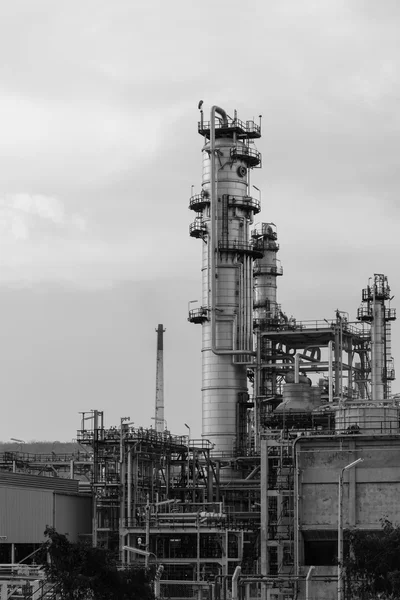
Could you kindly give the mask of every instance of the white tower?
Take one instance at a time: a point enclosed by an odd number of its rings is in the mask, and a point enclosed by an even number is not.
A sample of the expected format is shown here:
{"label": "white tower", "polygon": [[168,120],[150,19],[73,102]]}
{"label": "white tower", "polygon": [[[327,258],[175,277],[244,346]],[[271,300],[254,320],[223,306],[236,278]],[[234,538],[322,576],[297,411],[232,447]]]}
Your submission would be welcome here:
{"label": "white tower", "polygon": [[204,122],[202,112],[198,132],[204,137],[202,191],[190,199],[190,208],[198,213],[190,228],[190,235],[203,241],[202,267],[202,306],[189,312],[190,322],[202,323],[202,435],[213,443],[215,453],[233,455],[238,434],[238,403],[247,397],[247,366],[253,359],[253,260],[263,256],[263,250],[258,241],[250,238],[250,227],[254,219],[254,215],[260,211],[260,202],[250,196],[250,169],[261,165],[261,156],[254,146],[254,139],[261,137],[260,127],[252,121],[243,122],[238,119],[235,110],[234,118],[229,117],[223,109],[215,106],[211,108],[210,122]]}

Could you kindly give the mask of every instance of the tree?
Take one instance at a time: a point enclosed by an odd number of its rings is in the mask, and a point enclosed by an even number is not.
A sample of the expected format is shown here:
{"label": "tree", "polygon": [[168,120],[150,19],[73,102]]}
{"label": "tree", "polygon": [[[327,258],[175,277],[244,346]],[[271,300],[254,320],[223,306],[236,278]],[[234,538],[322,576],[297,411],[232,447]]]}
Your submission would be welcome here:
{"label": "tree", "polygon": [[54,528],[47,528],[45,532],[47,540],[44,546],[42,559],[45,563],[47,558],[47,573],[50,580],[58,584],[63,600],[86,600],[91,597],[97,600],[130,600],[134,598],[138,600],[154,600],[151,582],[154,576],[154,569],[147,569],[131,566],[125,569],[119,568],[115,555],[107,550],[100,548],[94,548],[83,542],[71,543],[64,535],[57,533]]}
{"label": "tree", "polygon": [[382,519],[382,530],[375,532],[371,532],[359,530],[353,530],[345,532],[345,541],[347,541],[348,549],[343,565],[344,569],[348,597],[359,597],[365,599],[381,597],[381,600],[395,598],[400,598],[400,529],[398,525],[394,526],[388,519]]}

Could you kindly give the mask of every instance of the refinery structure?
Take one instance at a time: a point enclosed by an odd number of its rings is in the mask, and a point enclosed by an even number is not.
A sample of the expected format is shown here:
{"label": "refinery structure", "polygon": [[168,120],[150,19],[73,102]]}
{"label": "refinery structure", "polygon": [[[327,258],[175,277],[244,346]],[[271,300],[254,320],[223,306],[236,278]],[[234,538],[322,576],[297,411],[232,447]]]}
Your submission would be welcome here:
{"label": "refinery structure", "polygon": [[255,216],[261,211],[260,198],[252,197],[252,170],[261,167],[262,157],[255,144],[261,136],[261,122],[245,121],[214,105],[206,116],[200,103],[198,130],[203,144],[201,192],[190,197],[189,208],[194,215],[188,234],[197,240],[201,254],[202,301],[189,311],[188,322],[202,327],[202,437],[194,439],[189,428],[175,436],[166,428],[163,391],[163,324],[157,327],[157,376],[154,427],[149,429],[134,427],[129,416],[110,428],[102,409],[83,413],[77,440],[84,450],[81,456],[37,458],[16,454],[2,461],[3,470],[79,478],[81,492],[91,499],[91,543],[117,550],[124,565],[137,561],[158,564],[156,593],[162,598],[249,599],[292,600],[346,598],[342,569],[343,530],[353,527],[377,531],[384,515],[396,522],[399,516],[396,499],[400,491],[400,442],[398,401],[390,388],[395,375],[391,349],[391,325],[396,316],[388,280],[384,273],[373,274],[360,294],[361,303],[354,320],[340,310],[320,321],[300,321],[286,314],[278,299],[278,284],[283,272],[278,256],[279,248],[277,227],[272,221],[255,225]]}

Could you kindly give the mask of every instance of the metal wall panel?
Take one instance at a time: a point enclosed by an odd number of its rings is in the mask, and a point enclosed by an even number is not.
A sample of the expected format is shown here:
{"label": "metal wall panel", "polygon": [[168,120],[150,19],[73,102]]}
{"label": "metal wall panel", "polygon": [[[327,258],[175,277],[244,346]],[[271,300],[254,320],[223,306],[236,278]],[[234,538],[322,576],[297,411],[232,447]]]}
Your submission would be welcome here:
{"label": "metal wall panel", "polygon": [[55,527],[58,533],[63,534],[68,534],[69,541],[76,542],[79,534],[90,534],[92,531],[92,502],[90,497],[82,497],[75,495],[65,495],[55,494]]}
{"label": "metal wall panel", "polygon": [[0,471],[0,485],[4,485],[23,486],[33,488],[40,488],[52,490],[56,490],[60,492],[71,493],[77,493],[79,488],[79,481],[72,479],[65,479],[61,477],[52,477],[19,473],[12,473],[4,471]]}
{"label": "metal wall panel", "polygon": [[41,490],[35,489],[0,486],[0,536],[7,536],[7,543],[41,543],[44,539],[44,531],[47,525],[53,526],[53,492],[50,490]]}

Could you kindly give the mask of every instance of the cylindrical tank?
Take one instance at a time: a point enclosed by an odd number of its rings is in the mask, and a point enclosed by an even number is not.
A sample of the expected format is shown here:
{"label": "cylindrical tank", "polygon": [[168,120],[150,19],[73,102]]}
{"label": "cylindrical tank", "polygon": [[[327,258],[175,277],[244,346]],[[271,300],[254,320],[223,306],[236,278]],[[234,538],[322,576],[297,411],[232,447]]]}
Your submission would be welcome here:
{"label": "cylindrical tank", "polygon": [[321,394],[321,388],[318,386],[312,386],[310,389],[310,401],[313,407],[314,410],[322,405]]}
{"label": "cylindrical tank", "polygon": [[358,433],[367,434],[398,433],[399,429],[399,409],[391,403],[378,403],[380,404],[361,402],[353,402],[336,407],[335,428],[336,433]]}
{"label": "cylindrical tank", "polygon": [[307,383],[286,383],[283,387],[283,400],[277,407],[274,412],[276,413],[283,412],[294,412],[298,413],[305,412],[310,412],[314,407],[311,396],[311,386]]}

